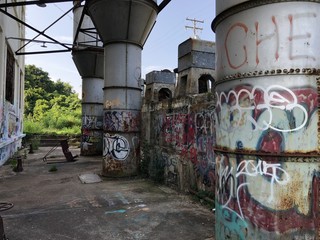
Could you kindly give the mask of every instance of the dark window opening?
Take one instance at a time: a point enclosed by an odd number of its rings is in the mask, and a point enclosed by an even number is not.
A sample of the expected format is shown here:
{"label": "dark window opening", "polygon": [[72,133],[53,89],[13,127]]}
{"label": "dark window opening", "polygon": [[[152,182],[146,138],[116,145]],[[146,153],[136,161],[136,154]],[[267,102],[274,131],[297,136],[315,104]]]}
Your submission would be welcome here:
{"label": "dark window opening", "polygon": [[6,72],[6,95],[5,93],[6,100],[13,104],[14,102],[14,74],[15,66],[14,68],[15,61],[14,56],[11,50],[9,48],[7,51],[7,55]]}
{"label": "dark window opening", "polygon": [[180,80],[180,83],[179,96],[184,96],[186,95],[187,85],[187,78],[188,76],[186,75],[184,76],[182,76]]}
{"label": "dark window opening", "polygon": [[212,76],[208,74],[204,75],[202,75],[198,80],[198,92],[199,94],[208,92],[211,88],[213,86],[214,80]]}
{"label": "dark window opening", "polygon": [[169,99],[172,98],[172,92],[167,88],[164,88],[160,89],[160,90],[158,94],[158,100],[161,101],[165,99]]}
{"label": "dark window opening", "polygon": [[145,99],[148,101],[150,101],[152,96],[150,95],[152,95],[151,88],[149,88],[146,90]]}

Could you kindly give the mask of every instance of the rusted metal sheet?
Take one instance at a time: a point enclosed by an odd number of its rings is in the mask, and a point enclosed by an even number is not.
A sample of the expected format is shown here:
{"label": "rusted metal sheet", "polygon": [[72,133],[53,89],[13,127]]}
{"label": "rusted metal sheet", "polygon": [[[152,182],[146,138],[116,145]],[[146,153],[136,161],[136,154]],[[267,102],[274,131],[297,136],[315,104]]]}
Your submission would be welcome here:
{"label": "rusted metal sheet", "polygon": [[221,1],[218,5],[218,15],[212,25],[217,35],[217,63],[218,79],[216,85],[216,167],[216,239],[319,239],[319,205],[320,201],[319,190],[320,163],[319,158],[320,121],[319,112],[319,60],[320,53],[319,42],[320,5],[318,1],[235,1]]}

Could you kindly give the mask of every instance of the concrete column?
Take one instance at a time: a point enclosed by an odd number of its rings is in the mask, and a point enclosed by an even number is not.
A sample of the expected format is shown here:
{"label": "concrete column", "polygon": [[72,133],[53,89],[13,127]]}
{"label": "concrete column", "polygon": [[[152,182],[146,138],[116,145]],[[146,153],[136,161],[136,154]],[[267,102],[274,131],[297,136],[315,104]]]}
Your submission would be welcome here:
{"label": "concrete column", "polygon": [[155,0],[88,0],[88,12],[104,44],[105,62],[104,108],[104,136],[103,165],[102,174],[109,177],[130,176],[136,174],[139,166],[140,126],[140,122],[141,102],[142,102],[140,82],[141,68],[141,52],[144,44],[155,22],[158,11],[158,7]]}
{"label": "concrete column", "polygon": [[114,43],[105,46],[105,66],[106,72],[104,86],[104,141],[103,164],[103,175],[108,176],[128,176],[137,174],[137,168],[139,164],[140,129],[141,95],[141,52],[142,48],[134,44],[122,43]]}
{"label": "concrete column", "polygon": [[[104,69],[103,65],[104,59],[103,49],[100,42],[98,41],[94,33],[86,34],[80,31],[74,41],[79,44],[73,48],[72,55],[75,64],[82,78],[82,116],[81,139],[81,155],[102,155],[103,125],[102,121],[103,115],[103,85]],[[74,37],[76,37],[76,32],[79,26],[81,18],[83,14],[83,19],[81,23],[80,29],[94,29],[94,27],[90,17],[83,13],[83,6],[79,5],[74,10]],[[81,4],[77,1],[74,1],[74,4]]]}
{"label": "concrete column", "polygon": [[320,66],[320,34],[319,30],[320,18],[320,1],[217,1],[217,16],[211,25],[216,34],[218,77],[216,87],[217,102],[216,107],[216,221],[215,230],[217,239],[320,239],[320,126],[319,116]]}
{"label": "concrete column", "polygon": [[103,82],[104,82],[102,78],[89,78],[84,77],[82,80],[82,87],[83,91],[82,100],[82,112],[81,145],[81,155],[102,155],[103,137]]}

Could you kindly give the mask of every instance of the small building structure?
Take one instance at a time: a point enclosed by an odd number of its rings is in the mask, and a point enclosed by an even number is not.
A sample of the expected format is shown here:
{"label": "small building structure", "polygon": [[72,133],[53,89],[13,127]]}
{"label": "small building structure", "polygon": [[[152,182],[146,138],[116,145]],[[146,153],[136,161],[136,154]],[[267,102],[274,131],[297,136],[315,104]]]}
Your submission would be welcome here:
{"label": "small building structure", "polygon": [[176,82],[176,78],[175,73],[165,69],[166,70],[157,71],[153,71],[147,74],[146,75],[146,84],[145,101],[148,102],[157,102],[161,101],[165,99],[171,99],[174,95],[175,86]]}
{"label": "small building structure", "polygon": [[[215,166],[214,153],[213,149],[215,145],[215,123],[214,118],[215,98],[211,91],[216,74],[215,67],[215,42],[191,38],[179,45],[178,68],[171,72],[166,70],[162,71],[155,71],[151,72],[146,75],[146,85],[145,100],[142,109],[142,127],[141,141],[148,144],[142,145],[143,158],[142,162],[149,162],[148,171],[149,176],[157,181],[160,175],[166,184],[182,191],[190,191],[190,189],[198,191],[203,191],[210,195],[214,194],[215,184]],[[178,82],[174,85],[177,74]]]}
{"label": "small building structure", "polygon": [[175,97],[183,97],[187,95],[199,94],[204,93],[211,91],[211,87],[215,79],[215,43],[211,41],[208,41],[195,38],[190,38],[185,41],[179,45],[178,50],[178,67],[177,71],[178,75],[177,87],[175,93]]}
{"label": "small building structure", "polygon": [[[22,138],[24,137],[23,130],[24,97],[24,76],[25,78],[24,67],[25,63],[23,55],[16,55],[15,52],[23,45],[23,41],[13,41],[9,38],[14,37],[25,38],[25,28],[22,24],[3,14],[0,14],[0,91],[0,166],[4,164],[22,145]],[[23,21],[25,20],[25,6],[19,6],[14,8],[8,8],[7,10],[10,14]]]}

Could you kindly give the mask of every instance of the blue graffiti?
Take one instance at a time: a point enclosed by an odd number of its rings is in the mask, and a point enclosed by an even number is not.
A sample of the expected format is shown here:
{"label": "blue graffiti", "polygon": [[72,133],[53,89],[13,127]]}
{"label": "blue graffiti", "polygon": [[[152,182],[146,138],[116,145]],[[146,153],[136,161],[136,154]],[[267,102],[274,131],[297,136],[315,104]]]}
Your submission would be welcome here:
{"label": "blue graffiti", "polygon": [[215,228],[216,234],[217,239],[236,239],[245,240],[248,234],[247,226],[248,228],[248,226],[245,220],[240,217],[237,213],[230,209],[221,205],[217,202],[215,203],[216,209],[215,211],[216,215],[216,224]]}

